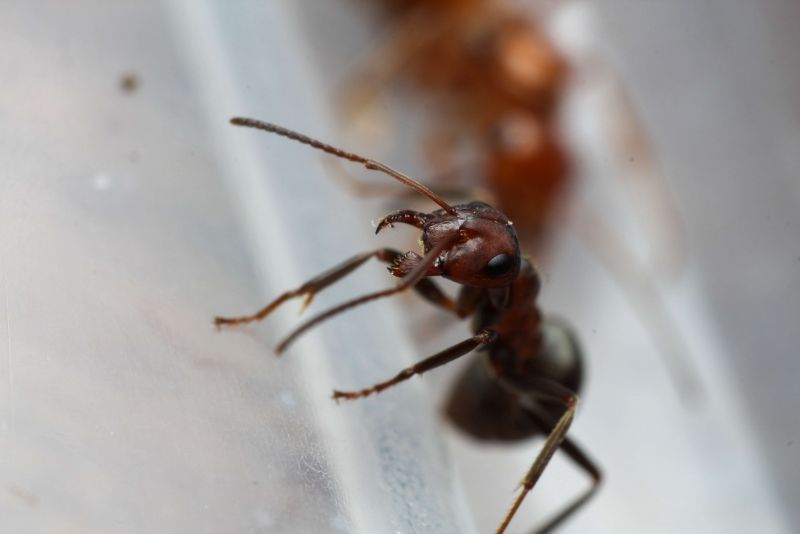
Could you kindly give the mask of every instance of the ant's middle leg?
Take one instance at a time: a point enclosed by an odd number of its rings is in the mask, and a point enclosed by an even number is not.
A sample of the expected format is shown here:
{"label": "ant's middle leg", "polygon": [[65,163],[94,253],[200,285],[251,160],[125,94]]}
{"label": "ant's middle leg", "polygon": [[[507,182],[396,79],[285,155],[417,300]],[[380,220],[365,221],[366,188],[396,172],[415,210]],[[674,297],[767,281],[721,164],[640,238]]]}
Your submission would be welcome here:
{"label": "ant's middle leg", "polygon": [[414,289],[420,296],[430,303],[445,310],[453,313],[458,317],[462,319],[472,314],[479,304],[483,294],[482,288],[475,288],[467,286],[463,286],[460,291],[456,300],[454,300],[443,291],[437,283],[427,277],[418,282]]}
{"label": "ant's middle leg", "polygon": [[403,370],[391,379],[377,384],[371,387],[355,391],[334,391],[333,396],[335,400],[343,399],[350,400],[368,396],[382,391],[410,378],[415,375],[420,375],[425,372],[443,365],[471,352],[477,348],[492,343],[496,338],[496,333],[490,330],[484,330],[470,338],[429,357],[410,367]]}

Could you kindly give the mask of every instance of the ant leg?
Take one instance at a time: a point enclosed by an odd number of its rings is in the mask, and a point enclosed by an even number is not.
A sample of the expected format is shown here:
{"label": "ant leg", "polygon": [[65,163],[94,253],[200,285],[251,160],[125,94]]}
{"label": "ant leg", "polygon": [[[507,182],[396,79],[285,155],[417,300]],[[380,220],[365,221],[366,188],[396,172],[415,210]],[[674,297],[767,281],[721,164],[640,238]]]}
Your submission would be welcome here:
{"label": "ant leg", "polygon": [[455,302],[446,294],[442,290],[435,282],[427,278],[423,278],[414,286],[414,290],[424,299],[430,303],[438,307],[448,311],[457,312],[457,303]]}
{"label": "ant leg", "polygon": [[443,308],[454,313],[458,318],[463,319],[473,314],[484,297],[484,289],[466,286],[462,286],[455,301],[448,296],[444,294],[440,287],[433,281],[429,279],[422,279],[415,289],[425,298],[431,302],[438,305]]}
{"label": "ant leg", "polygon": [[428,278],[422,278],[413,288],[419,295],[430,303],[447,311],[454,313],[458,318],[462,319],[471,315],[479,305],[484,295],[483,289],[466,286],[463,286],[459,292],[456,300],[454,300],[443,291],[437,283]]}
{"label": "ant leg", "polygon": [[351,308],[364,304],[371,301],[390,296],[416,286],[427,274],[440,254],[451,247],[456,238],[452,238],[443,241],[431,250],[422,258],[414,262],[414,267],[403,277],[401,282],[393,288],[370,293],[343,303],[317,315],[299,326],[284,339],[276,348],[276,352],[280,354],[296,339],[306,331],[317,324]]}
{"label": "ant leg", "polygon": [[560,446],[560,450],[564,452],[569,458],[589,475],[591,479],[591,486],[568,506],[551,519],[544,525],[533,532],[533,534],[545,534],[551,532],[565,520],[579,509],[594,496],[598,489],[602,480],[602,474],[598,466],[582,451],[580,447],[566,436]]}
{"label": "ant leg", "polygon": [[[550,431],[542,448],[528,472],[521,482],[522,490],[498,528],[496,534],[504,533],[523,500],[533,488],[541,476],[552,457],[565,440],[567,432],[574,418],[578,399],[577,395],[566,388],[550,380],[529,378],[530,383],[536,387],[536,391],[527,393],[526,397],[535,397],[560,402],[565,406],[565,410]],[[518,389],[499,376],[499,383],[515,392],[519,393]],[[555,519],[559,522],[567,516],[562,513]],[[567,515],[576,509],[574,505],[567,509]],[[588,498],[586,497],[579,502],[578,506]]]}
{"label": "ant leg", "polygon": [[339,280],[353,271],[374,256],[384,262],[391,263],[401,256],[401,253],[392,249],[384,248],[357,255],[334,267],[322,273],[294,290],[288,291],[282,294],[256,313],[246,316],[229,318],[223,317],[215,317],[214,322],[218,328],[224,325],[233,326],[258,321],[263,319],[285,302],[294,298],[305,297],[301,311],[305,309],[311,302],[316,294],[323,289]]}
{"label": "ant leg", "polygon": [[335,400],[343,399],[351,400],[368,396],[382,391],[410,378],[415,375],[420,375],[427,371],[448,363],[471,352],[475,349],[493,342],[496,338],[496,334],[489,330],[483,330],[474,336],[423,360],[413,366],[403,370],[391,379],[377,384],[371,387],[356,391],[334,391],[333,396]]}
{"label": "ant leg", "polygon": [[443,291],[437,283],[428,278],[423,278],[414,286],[414,290],[423,298],[432,304],[447,311],[454,313],[457,317],[462,319],[471,315],[475,310],[483,297],[483,290],[478,288],[463,286],[459,292],[456,300],[454,300]]}
{"label": "ant leg", "polygon": [[[602,480],[602,474],[599,468],[573,440],[566,436],[560,446],[560,450],[566,454],[575,464],[588,474],[591,480],[591,486],[545,524],[535,530],[532,534],[545,534],[552,531],[585,504],[598,490]],[[530,409],[525,411],[546,434],[552,426],[552,421],[535,410]],[[532,396],[516,388],[515,389],[520,395]]]}
{"label": "ant leg", "polygon": [[[256,313],[251,315],[231,318],[225,317],[215,317],[214,323],[217,327],[226,326],[234,326],[262,320],[285,302],[291,299],[305,296],[301,311],[308,307],[316,294],[326,287],[344,277],[372,257],[389,264],[394,264],[405,255],[394,249],[384,248],[355,256],[321,274],[294,290],[288,291],[282,294]],[[422,278],[413,288],[421,297],[433,304],[447,310],[457,310],[458,306],[430,279]]]}

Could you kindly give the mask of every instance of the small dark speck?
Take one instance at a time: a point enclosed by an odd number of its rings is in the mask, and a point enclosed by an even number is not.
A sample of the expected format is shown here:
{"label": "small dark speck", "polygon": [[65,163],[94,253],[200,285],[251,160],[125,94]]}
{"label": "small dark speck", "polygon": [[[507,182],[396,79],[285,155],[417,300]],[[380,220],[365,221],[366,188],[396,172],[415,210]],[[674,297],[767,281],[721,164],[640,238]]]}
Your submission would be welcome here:
{"label": "small dark speck", "polygon": [[257,480],[253,480],[255,481],[252,481],[252,485],[255,486],[259,486],[259,482]]}
{"label": "small dark speck", "polygon": [[789,441],[787,441],[786,446],[789,447],[793,446],[793,441],[791,440]]}
{"label": "small dark speck", "polygon": [[119,85],[120,91],[126,94],[131,94],[137,91],[140,87],[141,83],[138,76],[132,73],[128,73],[121,76],[119,80]]}
{"label": "small dark speck", "polygon": [[19,499],[27,505],[32,508],[37,508],[39,500],[34,494],[27,490],[18,486],[13,484],[10,484],[6,486],[7,491],[13,496]]}

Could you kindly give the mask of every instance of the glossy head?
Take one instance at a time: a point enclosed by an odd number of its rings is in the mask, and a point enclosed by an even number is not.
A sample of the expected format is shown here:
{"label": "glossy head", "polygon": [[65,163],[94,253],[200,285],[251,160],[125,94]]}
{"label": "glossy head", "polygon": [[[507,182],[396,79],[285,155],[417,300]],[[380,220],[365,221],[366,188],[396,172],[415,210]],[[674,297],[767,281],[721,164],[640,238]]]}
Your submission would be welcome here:
{"label": "glossy head", "polygon": [[452,240],[453,244],[446,248],[434,263],[431,275],[439,275],[465,286],[492,288],[508,286],[518,275],[521,260],[518,239],[513,225],[503,213],[489,205],[482,202],[474,202],[467,204],[455,206],[455,215],[438,210],[423,228],[422,242],[426,253],[444,241]]}

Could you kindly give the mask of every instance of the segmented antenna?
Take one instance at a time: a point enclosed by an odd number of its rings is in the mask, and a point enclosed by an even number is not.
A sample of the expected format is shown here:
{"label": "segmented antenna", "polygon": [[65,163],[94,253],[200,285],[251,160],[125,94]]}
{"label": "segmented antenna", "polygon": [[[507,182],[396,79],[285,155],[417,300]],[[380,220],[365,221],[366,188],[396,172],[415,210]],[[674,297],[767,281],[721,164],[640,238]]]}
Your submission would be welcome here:
{"label": "segmented antenna", "polygon": [[263,130],[272,133],[294,140],[338,157],[364,165],[368,170],[376,170],[388,175],[427,197],[451,214],[455,214],[456,210],[427,187],[408,176],[384,164],[335,147],[289,129],[269,123],[253,119],[240,117],[235,117],[230,120],[230,124]]}

